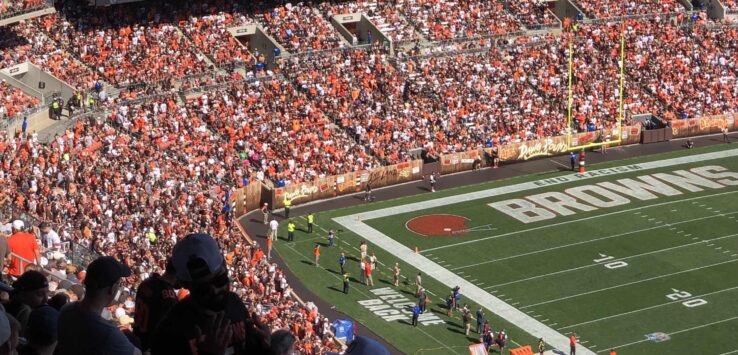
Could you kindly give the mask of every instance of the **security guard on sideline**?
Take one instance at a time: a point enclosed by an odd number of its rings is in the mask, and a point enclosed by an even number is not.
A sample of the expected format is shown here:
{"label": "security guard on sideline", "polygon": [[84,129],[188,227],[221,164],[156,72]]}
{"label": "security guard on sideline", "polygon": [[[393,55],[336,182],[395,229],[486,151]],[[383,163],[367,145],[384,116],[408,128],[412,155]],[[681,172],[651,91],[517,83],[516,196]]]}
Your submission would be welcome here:
{"label": "security guard on sideline", "polygon": [[285,197],[284,202],[283,200],[284,206],[285,218],[289,218],[289,214],[292,202],[291,201],[291,200]]}
{"label": "security guard on sideline", "polygon": [[51,114],[52,119],[57,120],[61,119],[60,118],[60,114],[59,113],[60,109],[60,105],[58,101],[59,100],[54,99],[52,103],[52,116]]}
{"label": "security guard on sideline", "polygon": [[314,215],[311,211],[311,213],[309,213],[307,217],[308,229],[308,233],[312,233],[313,231]]}
{"label": "security guard on sideline", "polygon": [[290,218],[288,225],[287,224],[288,234],[288,241],[292,242],[294,240],[295,224]]}

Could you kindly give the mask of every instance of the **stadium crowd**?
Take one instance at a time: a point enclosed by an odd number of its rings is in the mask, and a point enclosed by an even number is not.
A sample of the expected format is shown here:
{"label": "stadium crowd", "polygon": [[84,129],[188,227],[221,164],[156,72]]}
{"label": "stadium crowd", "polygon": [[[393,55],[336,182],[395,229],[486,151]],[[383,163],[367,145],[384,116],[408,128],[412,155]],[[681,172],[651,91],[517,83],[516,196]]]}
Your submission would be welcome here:
{"label": "stadium crowd", "polygon": [[585,13],[596,18],[604,18],[625,16],[634,15],[657,14],[680,13],[687,10],[678,0],[585,0],[576,0],[577,3]]}
{"label": "stadium crowd", "polygon": [[[442,46],[425,52],[418,48],[392,59],[378,44],[361,50],[345,49],[323,15],[360,11],[374,18],[395,41],[417,37],[411,21],[432,40],[503,34],[521,29],[520,23],[497,2],[409,0],[404,3],[358,1],[313,7],[305,3],[260,10],[219,7],[220,2],[164,13],[163,8],[117,7],[100,10],[100,16],[85,16],[81,8],[70,7],[62,13],[0,29],[0,66],[5,67],[30,61],[78,89],[91,89],[100,77],[117,86],[148,82],[143,91],[131,90],[100,103],[109,109],[103,120],[81,120],[47,144],[39,144],[37,134],[0,135],[0,212],[4,212],[3,227],[22,212],[50,225],[9,228],[8,235],[32,230],[42,243],[46,269],[58,277],[46,278],[52,305],[80,299],[87,270],[70,265],[57,253],[61,241],[69,241],[100,254],[112,256],[132,271],[121,283],[121,293],[105,315],[131,330],[138,286],[155,273],[164,275],[176,244],[194,230],[210,234],[224,254],[230,289],[270,334],[287,329],[296,339],[296,350],[316,355],[336,346],[328,333],[329,323],[312,304],[299,304],[280,268],[268,260],[260,246],[242,239],[231,217],[233,190],[256,180],[272,180],[278,186],[405,161],[416,148],[425,148],[431,155],[548,137],[566,132],[569,37],[551,35],[493,43],[484,39]],[[574,35],[572,115],[579,131],[614,127],[618,113],[621,26],[626,30],[625,114],[652,112],[669,120],[738,111],[735,60],[731,60],[738,49],[738,30],[734,27],[681,26],[664,19],[581,26]],[[219,64],[256,60],[226,29],[258,21],[292,52],[322,51],[293,55],[267,75],[251,71],[208,74],[206,55]],[[676,2],[625,2],[581,0],[584,10],[601,18],[626,14],[674,12]],[[9,116],[38,105],[38,100],[0,83],[0,116]],[[549,24],[551,13],[534,0],[514,3],[511,11],[526,25]],[[175,78],[187,99],[171,92]],[[21,276],[23,270],[11,265],[13,276]],[[182,302],[187,291],[176,292]]]}
{"label": "stadium crowd", "polygon": [[48,0],[2,0],[0,3],[0,16],[18,13],[22,13],[34,10],[48,5]]}
{"label": "stadium crowd", "polygon": [[26,62],[30,62],[77,89],[87,89],[92,88],[98,77],[93,71],[76,59],[68,52],[60,49],[57,43],[53,42],[30,21],[0,27],[0,67],[5,68]]}
{"label": "stadium crowd", "polygon": [[[31,139],[1,140],[0,147],[2,162],[3,198],[0,202],[0,211],[12,210],[15,214],[26,213],[42,220],[49,220],[61,236],[60,240],[71,241],[102,254],[114,256],[133,270],[122,284],[123,295],[111,311],[111,318],[124,325],[129,325],[134,309],[126,297],[134,294],[137,285],[157,271],[164,272],[166,259],[176,241],[192,230],[204,231],[214,236],[226,254],[225,260],[233,278],[232,290],[251,308],[270,329],[291,329],[298,335],[297,347],[309,353],[320,353],[321,348],[331,346],[332,341],[323,327],[326,320],[318,315],[314,307],[306,308],[296,302],[281,271],[268,261],[258,246],[249,244],[234,231],[229,215],[224,212],[226,192],[218,189],[217,175],[197,166],[181,164],[164,149],[152,143],[145,134],[115,130],[108,122],[91,122],[80,122],[63,137],[58,137],[50,146],[40,145]],[[58,288],[58,292],[72,292]],[[119,110],[127,110],[123,104]]]}
{"label": "stadium crowd", "polygon": [[418,29],[430,40],[439,40],[468,37],[499,35],[522,30],[521,25],[511,14],[506,11],[502,2],[498,1],[437,0],[406,0],[403,9],[405,16],[413,21]]}
{"label": "stadium crowd", "polygon": [[418,38],[415,29],[412,25],[402,14],[400,10],[402,4],[390,1],[383,2],[363,0],[357,1],[335,2],[324,2],[319,5],[320,9],[325,13],[328,20],[334,15],[355,13],[359,12],[365,14],[381,31],[387,35],[394,41],[401,41],[414,40]]}
{"label": "stadium crowd", "polygon": [[39,102],[38,98],[27,95],[21,90],[13,87],[9,85],[3,80],[0,84],[0,120],[7,118],[12,118],[17,115],[28,111],[38,106]]}
{"label": "stadium crowd", "polygon": [[255,15],[264,25],[267,32],[276,37],[276,39],[284,45],[288,51],[301,52],[313,50],[321,50],[335,48],[343,46],[337,34],[331,25],[316,12],[314,8],[303,2],[295,4],[289,3],[259,12]]}

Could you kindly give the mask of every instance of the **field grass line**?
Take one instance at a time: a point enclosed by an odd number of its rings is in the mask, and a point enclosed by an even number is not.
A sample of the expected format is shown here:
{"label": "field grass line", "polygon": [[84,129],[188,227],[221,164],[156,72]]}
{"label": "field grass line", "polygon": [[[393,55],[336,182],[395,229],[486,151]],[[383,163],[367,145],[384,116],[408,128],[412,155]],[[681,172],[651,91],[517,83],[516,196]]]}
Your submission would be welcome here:
{"label": "field grass line", "polygon": [[568,329],[598,322],[627,315],[633,314],[648,310],[659,308],[665,306],[676,304],[680,304],[685,301],[692,299],[704,297],[731,291],[738,289],[738,286],[732,287],[699,295],[695,295],[686,299],[682,299],[642,308],[635,310],[613,315],[608,316],[592,320],[570,325],[564,327],[558,328],[561,330]]}
{"label": "field grass line", "polygon": [[[514,231],[497,235],[490,236],[436,247],[424,249],[421,253],[459,246],[494,239],[496,239],[512,235],[517,235],[533,231],[575,223],[581,222],[604,217],[635,211],[678,203],[715,197],[738,193],[738,191],[729,191],[725,192],[713,194],[682,199],[633,208],[626,209],[598,215],[574,219],[557,223],[539,226],[518,231]],[[673,225],[672,223],[668,225],[658,226],[657,228]]]}
{"label": "field grass line", "polygon": [[[718,324],[729,322],[738,319],[738,315],[734,317],[732,317],[718,321],[713,322],[676,331],[668,333],[666,335],[674,335],[695,330],[712,326]],[[606,350],[598,351],[598,353],[609,351],[609,349],[618,349],[645,342],[651,340],[647,339],[643,339],[641,340],[616,346],[610,347]],[[721,354],[721,355],[730,354],[738,352],[737,350],[730,352]]]}
{"label": "field grass line", "polygon": [[518,254],[496,259],[489,260],[469,265],[456,267],[451,269],[453,271],[501,261],[532,255],[579,245],[591,243],[637,233],[683,224],[708,219],[720,217],[731,214],[738,214],[738,212],[733,212],[728,214],[724,214],[701,217],[672,223],[635,230],[598,238],[549,248]]}
{"label": "field grass line", "polygon": [[[624,257],[611,259],[611,262],[626,260],[667,251],[684,247],[693,246],[712,241],[738,236],[738,234],[730,234],[732,235],[723,236],[711,239],[708,239],[699,241],[656,250]],[[584,269],[592,267],[603,266],[599,263],[595,263],[582,266],[535,276],[503,283],[493,285],[487,287],[495,288],[512,284],[529,281],[537,279],[560,274]]]}
{"label": "field grass line", "polygon": [[738,349],[736,350],[735,350],[727,352],[720,354],[721,355],[726,355],[738,353]]}
{"label": "field grass line", "polygon": [[[716,266],[737,262],[738,258],[733,260],[730,260],[699,267],[689,269],[657,276],[652,277],[645,279],[599,289],[559,298],[519,307],[519,309],[524,309],[557,302],[560,301],[578,297],[618,288],[655,280],[700,270]],[[738,235],[736,234],[732,236]]]}
{"label": "field grass line", "polygon": [[[424,331],[422,328],[414,327],[416,329],[420,331],[433,340],[442,346],[450,350],[453,354],[459,354],[444,343],[439,340],[433,336]],[[351,287],[351,290],[354,290],[363,296],[367,299],[372,299],[376,297],[376,296],[369,295],[357,287]],[[305,260],[310,261],[312,260],[307,256],[290,245],[286,246]],[[344,281],[338,276],[328,271],[323,266],[319,265],[315,267],[322,269],[336,279],[337,279],[341,285]]]}

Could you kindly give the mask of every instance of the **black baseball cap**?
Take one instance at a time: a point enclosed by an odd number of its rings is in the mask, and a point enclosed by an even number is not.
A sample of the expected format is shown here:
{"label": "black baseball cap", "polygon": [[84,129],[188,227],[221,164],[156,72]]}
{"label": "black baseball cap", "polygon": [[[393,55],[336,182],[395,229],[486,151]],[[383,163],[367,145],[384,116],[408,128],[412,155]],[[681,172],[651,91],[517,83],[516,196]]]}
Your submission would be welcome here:
{"label": "black baseball cap", "polygon": [[17,291],[31,291],[41,289],[48,289],[49,285],[48,281],[45,275],[40,272],[32,270],[30,270],[23,273],[13,284],[13,288]]}
{"label": "black baseball cap", "polygon": [[110,256],[103,256],[95,260],[88,265],[84,282],[87,289],[98,289],[110,287],[116,283],[121,277],[127,277],[131,275],[131,270],[125,265],[119,262],[114,258]]}

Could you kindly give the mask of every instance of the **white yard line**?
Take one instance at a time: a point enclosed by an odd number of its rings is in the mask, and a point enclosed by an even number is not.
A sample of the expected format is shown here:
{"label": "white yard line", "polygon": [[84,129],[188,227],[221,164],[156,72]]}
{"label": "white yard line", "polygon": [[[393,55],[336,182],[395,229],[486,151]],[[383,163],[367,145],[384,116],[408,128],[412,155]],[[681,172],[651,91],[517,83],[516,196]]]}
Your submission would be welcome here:
{"label": "white yard line", "polygon": [[[603,237],[579,242],[558,246],[540,250],[519,254],[501,258],[489,260],[482,262],[454,268],[451,270],[456,270],[507,260],[536,254],[585,244],[591,243],[623,236],[662,228],[670,226],[688,223],[707,219],[721,217],[718,215],[714,215],[676,222],[667,225],[650,227]],[[738,194],[738,191],[733,192]]]}
{"label": "white yard line", "polygon": [[[681,300],[672,301],[631,311],[604,317],[588,321],[570,325],[563,327],[558,328],[561,330],[568,329],[581,326],[587,324],[595,323],[600,321],[637,313],[644,311],[680,303],[685,301],[685,299],[679,299]],[[738,285],[730,288],[694,296],[693,296],[688,299],[692,299],[704,297],[721,293],[731,291],[738,289]]]}
{"label": "white yard line", "polygon": [[[729,322],[738,319],[738,316],[717,321],[689,328],[667,333],[669,336],[674,335],[695,330],[712,326],[718,324]],[[648,341],[651,341],[648,339],[644,339],[637,341],[617,346],[610,347],[606,350],[599,351],[598,353],[603,352],[609,351],[609,349],[618,349]],[[730,354],[738,352],[737,350],[730,352],[721,354],[721,355]]]}
{"label": "white yard line", "polygon": [[641,280],[629,282],[624,284],[617,285],[581,293],[541,302],[520,307],[518,309],[524,309],[546,304],[552,303],[564,300],[601,292],[618,288],[632,285],[655,280],[691,272],[730,263],[738,262],[738,260],[735,259],[726,261],[689,269],[653,277]]}
{"label": "white yard line", "polygon": [[[587,217],[574,219],[553,224],[548,224],[537,227],[516,231],[480,238],[470,240],[453,244],[449,244],[437,247],[425,249],[422,252],[432,251],[454,247],[503,237],[513,235],[517,235],[528,232],[574,223],[620,214],[626,213],[638,210],[678,203],[695,200],[738,193],[738,191],[729,191],[725,192],[701,196],[671,201],[634,208],[618,211]],[[649,229],[662,228],[678,224],[680,223],[672,223],[674,224],[669,224],[652,227]]]}
{"label": "white yard line", "polygon": [[727,352],[720,354],[721,355],[726,355],[738,353],[738,349],[736,350],[735,350]]}
{"label": "white yard line", "polygon": [[[541,180],[499,187],[481,191],[476,191],[371,211],[334,218],[334,221],[407,263],[425,272],[428,276],[437,280],[450,288],[458,285],[462,288],[464,295],[474,302],[494,312],[509,322],[536,337],[542,337],[555,348],[562,350],[568,349],[569,339],[554,329],[533,318],[457,275],[377,230],[363,223],[364,220],[373,219],[463,202],[472,201],[523,191],[538,189],[544,187],[597,178],[606,175],[618,175],[626,173],[653,169],[738,156],[738,149],[689,156],[597,170],[582,174],[569,174]],[[579,350],[580,355],[593,355],[596,353],[582,346]]]}
{"label": "white yard line", "polygon": [[[489,287],[495,288],[512,284],[529,281],[537,279],[560,274],[584,269],[592,267],[601,267],[601,264],[596,263],[582,266],[535,276],[508,282],[493,285]],[[652,251],[643,253],[620,258],[612,259],[612,261],[620,261],[658,253],[689,246],[697,245],[711,241],[738,236],[738,234],[731,234],[733,235],[724,236],[681,245]],[[451,270],[459,269],[457,267]]]}

